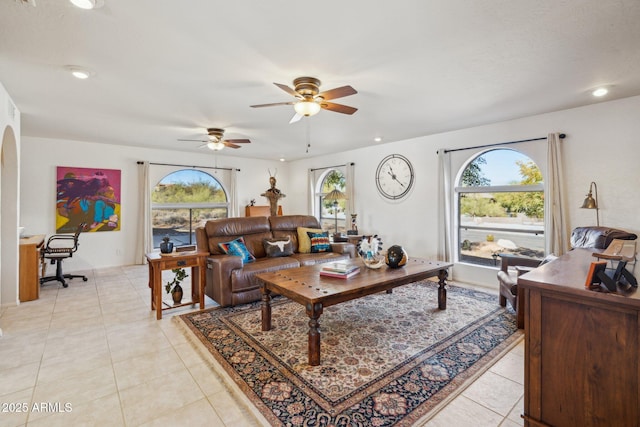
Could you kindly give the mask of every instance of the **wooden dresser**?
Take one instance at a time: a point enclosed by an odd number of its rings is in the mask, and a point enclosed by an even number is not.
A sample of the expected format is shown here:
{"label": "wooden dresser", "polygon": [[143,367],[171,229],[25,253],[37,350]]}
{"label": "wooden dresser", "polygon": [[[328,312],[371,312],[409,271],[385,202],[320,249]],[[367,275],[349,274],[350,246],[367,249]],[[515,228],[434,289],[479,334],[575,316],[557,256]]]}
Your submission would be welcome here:
{"label": "wooden dresser", "polygon": [[34,300],[39,298],[39,294],[40,284],[39,280],[40,260],[40,250],[44,244],[45,235],[35,235],[20,239],[19,248],[19,300],[22,302]]}
{"label": "wooden dresser", "polygon": [[616,294],[604,293],[588,290],[584,286],[591,262],[597,259],[587,249],[576,249],[555,260],[519,277],[518,285],[524,289],[525,305],[525,393],[524,408],[525,426],[638,426],[640,414],[640,351],[639,347],[640,327],[640,296],[637,289]]}

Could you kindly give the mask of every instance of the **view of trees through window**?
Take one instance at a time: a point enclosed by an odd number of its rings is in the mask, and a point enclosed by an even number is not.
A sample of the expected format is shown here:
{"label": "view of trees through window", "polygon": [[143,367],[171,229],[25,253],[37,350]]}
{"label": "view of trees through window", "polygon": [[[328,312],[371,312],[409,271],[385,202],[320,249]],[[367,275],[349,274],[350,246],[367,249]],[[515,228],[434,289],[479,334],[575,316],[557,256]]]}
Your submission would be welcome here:
{"label": "view of trees through window", "polygon": [[223,218],[228,217],[228,204],[227,197],[220,183],[212,176],[204,172],[193,170],[180,170],[167,175],[156,185],[151,196],[152,204],[151,208],[154,247],[159,247],[163,237],[168,236],[175,245],[195,244],[195,228],[202,226],[208,219]]}
{"label": "view of trees through window", "polygon": [[336,189],[344,193],[346,188],[346,178],[339,170],[333,170],[324,177],[321,185],[320,206],[320,219],[323,230],[328,230],[335,232],[337,216],[338,232],[345,232],[346,228],[345,212],[346,206],[346,200],[339,200],[336,207],[333,201],[325,200],[325,196],[330,192]]}
{"label": "view of trees through window", "polygon": [[464,262],[488,265],[497,265],[498,253],[509,252],[539,258],[544,257],[544,195],[542,174],[537,165],[528,157],[514,150],[500,149],[486,152],[472,160],[463,171],[457,191],[459,207],[459,259]]}

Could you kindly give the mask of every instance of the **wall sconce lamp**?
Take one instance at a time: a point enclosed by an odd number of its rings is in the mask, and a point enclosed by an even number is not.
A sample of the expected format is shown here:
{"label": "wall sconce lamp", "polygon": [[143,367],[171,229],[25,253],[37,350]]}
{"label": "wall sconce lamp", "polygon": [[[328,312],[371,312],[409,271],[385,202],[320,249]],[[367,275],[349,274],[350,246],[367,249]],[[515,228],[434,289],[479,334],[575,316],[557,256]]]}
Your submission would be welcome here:
{"label": "wall sconce lamp", "polygon": [[[590,183],[589,191],[585,198],[581,208],[590,209],[596,209],[597,226],[599,226],[599,212],[597,198],[597,186],[595,182]],[[593,188],[595,191],[595,199],[592,192]]]}
{"label": "wall sconce lamp", "polygon": [[347,195],[336,188],[329,193],[323,198],[328,201],[333,201],[333,205],[335,217],[335,235],[338,235],[338,227],[337,212],[338,204],[339,200],[343,200],[347,199]]}

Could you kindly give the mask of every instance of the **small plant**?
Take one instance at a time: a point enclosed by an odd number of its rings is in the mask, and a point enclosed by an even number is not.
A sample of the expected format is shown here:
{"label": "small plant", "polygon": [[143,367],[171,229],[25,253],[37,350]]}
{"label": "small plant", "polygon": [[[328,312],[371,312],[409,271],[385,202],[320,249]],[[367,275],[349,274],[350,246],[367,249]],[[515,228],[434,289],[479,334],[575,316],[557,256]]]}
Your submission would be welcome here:
{"label": "small plant", "polygon": [[170,270],[175,274],[175,275],[172,281],[168,282],[165,286],[166,291],[167,293],[171,293],[173,289],[177,286],[179,286],[182,281],[188,276],[184,268],[178,268]]}

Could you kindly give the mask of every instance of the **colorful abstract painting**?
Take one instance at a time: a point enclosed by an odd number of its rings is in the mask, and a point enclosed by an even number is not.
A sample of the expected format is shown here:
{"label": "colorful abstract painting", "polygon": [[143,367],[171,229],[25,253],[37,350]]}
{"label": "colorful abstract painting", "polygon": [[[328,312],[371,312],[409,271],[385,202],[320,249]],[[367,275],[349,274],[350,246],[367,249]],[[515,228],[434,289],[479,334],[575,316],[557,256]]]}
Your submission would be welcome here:
{"label": "colorful abstract painting", "polygon": [[121,223],[121,171],[118,170],[57,166],[56,229],[58,233],[74,233],[80,223],[87,223],[86,231],[119,231]]}

